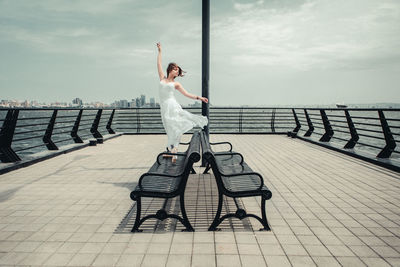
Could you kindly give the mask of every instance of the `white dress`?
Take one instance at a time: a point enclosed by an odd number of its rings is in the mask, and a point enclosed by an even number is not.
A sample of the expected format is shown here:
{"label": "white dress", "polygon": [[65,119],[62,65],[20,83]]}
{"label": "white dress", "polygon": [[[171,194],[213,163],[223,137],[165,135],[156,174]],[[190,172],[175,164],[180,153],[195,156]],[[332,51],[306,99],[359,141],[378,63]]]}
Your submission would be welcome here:
{"label": "white dress", "polygon": [[159,90],[160,106],[161,116],[164,128],[167,134],[168,138],[168,142],[167,146],[169,150],[170,149],[178,146],[182,135],[186,132],[197,126],[202,128],[208,124],[208,119],[204,116],[196,115],[182,109],[181,105],[177,101],[174,96],[175,86],[175,82],[166,82],[160,81]]}

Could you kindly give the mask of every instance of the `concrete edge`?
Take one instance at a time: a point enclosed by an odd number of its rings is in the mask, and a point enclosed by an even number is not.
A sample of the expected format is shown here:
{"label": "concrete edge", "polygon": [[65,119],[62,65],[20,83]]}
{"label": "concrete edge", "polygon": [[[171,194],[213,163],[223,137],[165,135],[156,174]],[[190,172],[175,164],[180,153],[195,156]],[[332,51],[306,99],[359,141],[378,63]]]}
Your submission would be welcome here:
{"label": "concrete edge", "polygon": [[370,163],[377,165],[396,172],[400,172],[400,166],[395,165],[389,162],[387,162],[388,160],[369,157],[360,153],[355,152],[350,150],[346,150],[327,144],[321,142],[297,135],[293,138],[301,139],[300,140],[314,144],[340,153],[345,154],[352,157],[357,158]]}
{"label": "concrete edge", "polygon": [[[27,167],[36,163],[64,154],[79,150],[89,146],[89,142],[87,142],[93,138],[90,138],[83,143],[81,144],[71,144],[75,146],[72,147],[64,148],[64,150],[62,146],[59,150],[53,152],[49,152],[49,154],[43,156],[39,156],[36,158],[25,160],[13,163],[9,163],[12,165],[0,169],[0,175],[16,170],[22,168]],[[122,133],[116,133],[116,134],[104,136],[103,142],[104,141],[111,140],[111,139],[122,136],[124,134]],[[71,145],[67,145],[63,147],[70,146]],[[41,153],[42,152],[38,152],[37,154]]]}

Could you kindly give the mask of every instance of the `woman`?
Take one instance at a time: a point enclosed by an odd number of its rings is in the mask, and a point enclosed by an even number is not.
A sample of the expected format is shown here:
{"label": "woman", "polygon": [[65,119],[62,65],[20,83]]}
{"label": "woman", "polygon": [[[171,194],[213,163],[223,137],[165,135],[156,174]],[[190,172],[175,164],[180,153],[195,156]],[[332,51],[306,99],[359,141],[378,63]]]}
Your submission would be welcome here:
{"label": "woman", "polygon": [[[177,154],[177,149],[182,135],[196,126],[198,126],[202,128],[208,124],[208,119],[204,116],[195,115],[187,111],[183,110],[177,101],[174,96],[174,91],[177,90],[185,96],[189,98],[199,100],[205,103],[209,103],[207,98],[188,93],[179,82],[175,82],[175,78],[179,76],[183,78],[183,70],[175,63],[169,63],[167,70],[167,75],[165,76],[162,69],[161,56],[162,58],[161,44],[157,42],[158,53],[157,62],[158,72],[160,80],[159,91],[161,116],[164,127],[168,137],[167,150]],[[176,162],[177,157],[176,155],[172,157],[172,163]]]}

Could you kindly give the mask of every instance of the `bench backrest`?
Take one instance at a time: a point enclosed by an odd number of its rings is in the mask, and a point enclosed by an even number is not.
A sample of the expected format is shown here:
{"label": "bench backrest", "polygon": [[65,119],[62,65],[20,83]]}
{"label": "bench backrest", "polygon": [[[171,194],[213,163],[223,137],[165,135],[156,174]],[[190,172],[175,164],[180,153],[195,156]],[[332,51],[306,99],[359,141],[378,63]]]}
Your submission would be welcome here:
{"label": "bench backrest", "polygon": [[203,131],[201,131],[200,136],[201,145],[203,158],[209,163],[212,169],[217,182],[218,186],[223,186],[222,178],[217,166],[215,157],[210,145],[209,141],[207,137]]}
{"label": "bench backrest", "polygon": [[200,156],[200,135],[199,131],[195,131],[192,136],[190,143],[186,152],[186,155],[184,165],[183,164],[184,168],[182,175],[182,180],[180,184],[180,188],[185,188],[187,181],[189,175],[192,169],[194,163],[199,161],[201,157]]}

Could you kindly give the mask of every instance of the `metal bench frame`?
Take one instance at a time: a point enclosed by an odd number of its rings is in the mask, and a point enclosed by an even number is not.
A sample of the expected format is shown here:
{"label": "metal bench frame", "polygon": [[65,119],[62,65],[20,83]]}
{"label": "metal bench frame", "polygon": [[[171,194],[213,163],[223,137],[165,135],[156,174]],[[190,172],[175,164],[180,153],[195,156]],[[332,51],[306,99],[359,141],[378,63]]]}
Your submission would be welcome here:
{"label": "metal bench frame", "polygon": [[[149,171],[141,176],[135,189],[131,192],[130,196],[132,200],[136,201],[137,210],[135,222],[131,232],[142,232],[139,229],[140,225],[145,221],[149,219],[154,218],[162,221],[168,218],[173,218],[178,220],[186,227],[185,231],[195,231],[190,223],[186,213],[184,202],[184,194],[188,178],[193,168],[193,163],[200,161],[200,136],[199,132],[195,132],[192,137],[187,150],[186,153],[179,153],[175,154],[171,153],[162,153],[157,156],[157,160]],[[166,198],[163,207],[153,214],[141,218],[141,197]],[[151,170],[158,166],[171,161],[171,159],[169,158],[162,159],[162,154],[178,155],[177,168],[176,173],[171,174],[171,169],[166,166],[163,168],[164,172],[151,172]],[[175,214],[168,214],[165,209],[167,200],[178,196],[180,199],[180,205],[182,217]],[[151,188],[143,186],[144,180],[152,185]],[[170,183],[164,188],[162,182]],[[178,183],[175,179],[179,179]],[[169,180],[165,178],[170,178]]]}
{"label": "metal bench frame", "polygon": [[[250,171],[244,171],[239,173],[233,173],[221,172],[219,164],[223,164],[221,160],[216,160],[216,157],[230,155],[229,152],[219,153],[214,153],[212,150],[208,139],[202,131],[200,138],[201,142],[203,159],[207,161],[213,171],[218,189],[218,206],[216,214],[213,221],[208,230],[211,231],[220,230],[217,228],[226,218],[235,217],[241,220],[247,217],[252,217],[258,220],[264,227],[259,230],[270,230],[267,219],[265,208],[265,202],[272,197],[272,193],[264,184],[263,177],[258,173]],[[261,196],[261,218],[254,214],[249,214],[243,209],[239,207],[236,198],[247,197],[252,197],[254,196]],[[237,209],[235,213],[228,213],[221,217],[223,199],[223,195],[234,199]],[[233,191],[226,188],[225,183],[230,183],[230,178],[240,176],[241,176],[240,187],[241,185],[241,190]],[[243,160],[243,156],[239,153],[233,151],[232,154],[239,155],[241,156],[241,161],[236,164],[247,167],[247,170],[252,170]],[[257,183],[249,176],[257,176],[259,179]],[[256,184],[257,189],[252,189]]]}

